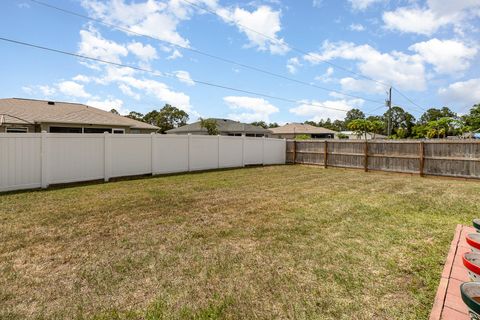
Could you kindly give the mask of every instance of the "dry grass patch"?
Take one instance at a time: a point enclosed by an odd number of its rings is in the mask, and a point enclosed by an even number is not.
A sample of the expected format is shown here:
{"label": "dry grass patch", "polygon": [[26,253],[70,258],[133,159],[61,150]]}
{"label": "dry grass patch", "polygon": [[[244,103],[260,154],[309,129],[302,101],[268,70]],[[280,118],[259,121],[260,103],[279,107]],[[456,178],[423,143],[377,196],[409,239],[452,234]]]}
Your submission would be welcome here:
{"label": "dry grass patch", "polygon": [[328,319],[427,319],[456,223],[467,223],[480,212],[479,182],[424,178],[412,176],[301,166],[277,166],[191,174],[0,195],[0,319],[76,318],[81,319],[269,319],[273,318]]}

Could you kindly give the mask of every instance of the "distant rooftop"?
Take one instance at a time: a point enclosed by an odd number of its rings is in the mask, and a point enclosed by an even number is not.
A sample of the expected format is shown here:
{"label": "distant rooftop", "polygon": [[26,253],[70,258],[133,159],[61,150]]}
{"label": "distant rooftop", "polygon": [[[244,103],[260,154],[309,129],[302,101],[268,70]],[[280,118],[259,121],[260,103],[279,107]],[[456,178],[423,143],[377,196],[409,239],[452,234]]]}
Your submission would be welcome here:
{"label": "distant rooftop", "polygon": [[[230,132],[241,133],[245,132],[252,133],[265,134],[271,131],[261,127],[239,122],[234,120],[214,118],[209,118],[216,121],[218,132]],[[199,121],[177,128],[166,131],[168,133],[190,133],[207,132],[206,128],[202,128]]]}
{"label": "distant rooftop", "polygon": [[159,128],[155,126],[135,120],[106,111],[82,104],[65,102],[16,98],[9,98],[7,99],[0,99],[0,126],[2,123],[19,124],[54,123],[84,124],[103,125],[122,126],[134,129],[149,129],[154,130]]}
{"label": "distant rooftop", "polygon": [[299,134],[297,135],[304,134],[334,134],[338,132],[326,128],[313,126],[308,124],[298,123],[290,123],[283,126],[275,128],[270,128],[273,134]]}

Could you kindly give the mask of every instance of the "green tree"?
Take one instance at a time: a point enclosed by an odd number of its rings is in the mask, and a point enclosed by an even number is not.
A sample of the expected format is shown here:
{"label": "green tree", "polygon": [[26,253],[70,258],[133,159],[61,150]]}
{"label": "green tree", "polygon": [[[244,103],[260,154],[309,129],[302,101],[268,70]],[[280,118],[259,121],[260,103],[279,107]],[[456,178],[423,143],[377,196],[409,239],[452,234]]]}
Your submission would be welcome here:
{"label": "green tree", "polygon": [[262,127],[262,128],[267,129],[268,127],[267,123],[264,121],[258,121],[256,122],[252,122],[251,125]]}
{"label": "green tree", "polygon": [[219,133],[217,125],[217,122],[213,119],[206,119],[200,118],[200,124],[201,128],[205,128],[207,131],[209,136],[210,135],[218,135]]}
{"label": "green tree", "polygon": [[279,127],[279,124],[275,122],[271,123],[267,126],[270,128],[275,128]]}
{"label": "green tree", "polygon": [[392,134],[398,138],[399,134],[405,137],[409,137],[412,133],[415,125],[415,117],[406,111],[402,108],[398,106],[394,106],[392,109],[387,111],[384,115],[384,119],[388,120],[391,114]]}
{"label": "green tree", "polygon": [[118,115],[120,115],[118,111],[116,109],[112,109],[111,108],[110,113]]}
{"label": "green tree", "polygon": [[144,121],[148,123],[159,127],[161,133],[165,133],[168,130],[182,126],[186,125],[189,118],[188,114],[186,112],[168,104],[167,104],[159,111],[154,110],[148,113],[143,117]]}
{"label": "green tree", "polygon": [[420,124],[427,124],[432,121],[436,121],[442,118],[457,118],[457,114],[449,109],[448,107],[444,107],[440,109],[434,108],[429,109],[420,117],[420,121],[419,119]]}
{"label": "green tree", "polygon": [[312,121],[308,120],[310,121],[305,121],[304,124],[315,126],[317,127],[318,125],[316,122]]}
{"label": "green tree", "polygon": [[373,135],[373,139],[375,139],[375,136],[378,134],[382,134],[385,128],[385,124],[383,121],[379,120],[373,120],[375,119],[369,120],[367,118],[366,122],[367,121],[368,128]]}
{"label": "green tree", "polygon": [[355,134],[359,136],[364,135],[366,141],[367,139],[367,134],[370,130],[371,122],[365,119],[354,119],[356,120],[351,120],[348,124],[348,129],[349,129],[355,132]]}
{"label": "green tree", "polygon": [[354,120],[361,119],[365,119],[365,114],[359,109],[354,109],[356,108],[349,110],[346,114],[345,120],[344,121],[346,126],[348,127],[349,123]]}
{"label": "green tree", "polygon": [[126,117],[134,120],[140,121],[144,121],[144,115],[141,113],[133,111],[132,111],[127,115],[126,116]]}
{"label": "green tree", "polygon": [[469,130],[474,131],[475,131],[480,129],[480,104],[476,104],[470,109],[469,114],[464,115],[461,119],[464,123],[464,125],[470,127],[471,129]]}

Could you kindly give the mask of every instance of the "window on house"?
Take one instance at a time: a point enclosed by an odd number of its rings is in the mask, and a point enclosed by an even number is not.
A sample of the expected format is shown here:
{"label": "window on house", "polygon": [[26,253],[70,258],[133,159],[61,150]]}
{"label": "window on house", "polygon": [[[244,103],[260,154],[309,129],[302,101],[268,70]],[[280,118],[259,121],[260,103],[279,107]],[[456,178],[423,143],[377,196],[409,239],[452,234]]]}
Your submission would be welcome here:
{"label": "window on house", "polygon": [[113,129],[113,134],[125,134],[125,129]]}
{"label": "window on house", "polygon": [[103,133],[105,132],[112,133],[112,129],[110,128],[92,128],[88,127],[90,128],[84,128],[84,133]]}
{"label": "window on house", "polygon": [[28,128],[26,127],[7,127],[6,130],[7,133],[28,133]]}
{"label": "window on house", "polygon": [[246,137],[255,137],[255,134],[248,134],[247,132]]}
{"label": "window on house", "polygon": [[228,136],[242,136],[242,134],[240,133],[228,133]]}
{"label": "window on house", "polygon": [[49,132],[54,133],[82,133],[82,128],[80,127],[65,127],[53,126],[49,128]]}

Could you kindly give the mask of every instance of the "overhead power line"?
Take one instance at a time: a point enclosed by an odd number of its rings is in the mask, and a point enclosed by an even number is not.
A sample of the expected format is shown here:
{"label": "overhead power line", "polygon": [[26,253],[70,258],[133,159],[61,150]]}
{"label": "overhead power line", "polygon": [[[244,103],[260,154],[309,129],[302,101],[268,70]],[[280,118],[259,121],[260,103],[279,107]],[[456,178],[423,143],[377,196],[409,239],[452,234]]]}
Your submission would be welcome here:
{"label": "overhead power line", "polygon": [[[226,17],[213,10],[201,6],[188,0],[180,0],[187,4],[200,10],[208,12],[221,18],[221,19],[228,20],[247,30],[248,30],[280,45],[285,46],[298,53],[308,56],[312,54],[306,51],[282,42],[278,39],[265,34],[238,22],[230,17]],[[407,96],[400,91],[389,84],[386,84],[385,82],[372,78],[351,70],[332,62],[325,59],[318,59],[319,61],[327,64],[349,73],[361,78],[374,82],[389,88],[390,87],[414,105],[425,111],[427,110],[420,106]]]}
{"label": "overhead power line", "polygon": [[127,68],[152,74],[156,76],[162,77],[175,78],[180,80],[189,81],[207,86],[223,89],[242,93],[252,95],[263,97],[291,103],[323,108],[333,110],[344,112],[348,112],[349,110],[326,106],[326,105],[318,103],[310,103],[300,100],[296,100],[247,90],[213,83],[205,81],[182,77],[175,74],[167,73],[162,73],[149,69],[124,64],[88,56],[80,54],[57,49],[47,47],[2,37],[0,37],[0,41],[6,42],[47,51],[93,61],[115,66],[120,67]]}
{"label": "overhead power line", "polygon": [[118,30],[134,35],[166,43],[172,46],[214,59],[223,62],[264,74],[282,79],[329,92],[334,92],[342,95],[375,103],[381,103],[381,101],[363,97],[358,95],[351,94],[343,91],[329,88],[290,77],[264,69],[243,63],[216,55],[196,49],[178,44],[146,34],[137,32],[121,26],[98,19],[76,12],[66,9],[38,0],[29,0],[32,2],[41,6],[59,11],[63,13],[79,17],[88,20],[93,21]]}

